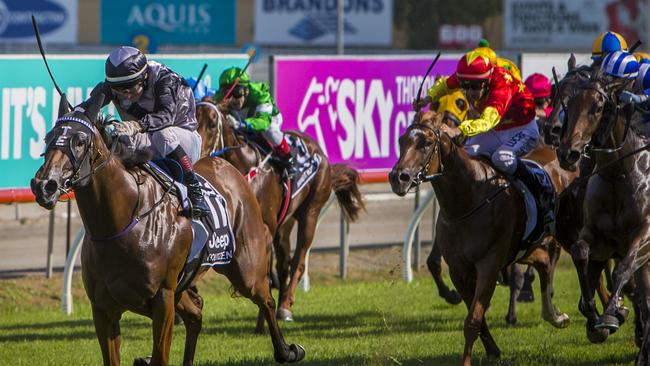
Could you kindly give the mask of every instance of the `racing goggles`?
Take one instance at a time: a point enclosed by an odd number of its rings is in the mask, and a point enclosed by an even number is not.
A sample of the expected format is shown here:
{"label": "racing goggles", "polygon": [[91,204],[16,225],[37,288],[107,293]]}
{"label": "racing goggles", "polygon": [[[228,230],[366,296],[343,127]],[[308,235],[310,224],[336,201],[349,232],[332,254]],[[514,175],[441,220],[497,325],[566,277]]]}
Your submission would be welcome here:
{"label": "racing goggles", "polygon": [[470,80],[464,79],[466,80],[459,80],[460,87],[463,89],[468,90],[478,90],[482,89],[487,86],[488,82],[488,80]]}
{"label": "racing goggles", "polygon": [[[230,95],[231,96],[235,98],[240,98],[248,95],[248,91],[249,91],[247,86],[239,84],[237,84],[233,89]],[[230,86],[224,86],[222,88],[224,95],[229,90]]]}

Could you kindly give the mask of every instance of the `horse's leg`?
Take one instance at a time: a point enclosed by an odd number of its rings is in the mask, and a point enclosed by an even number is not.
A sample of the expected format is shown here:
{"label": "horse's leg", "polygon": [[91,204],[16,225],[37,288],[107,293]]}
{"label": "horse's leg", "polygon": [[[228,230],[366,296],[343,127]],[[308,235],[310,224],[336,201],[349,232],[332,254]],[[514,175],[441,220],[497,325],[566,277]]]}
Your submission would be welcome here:
{"label": "horse's leg", "polygon": [[609,291],[608,290],[603,279],[603,276],[600,276],[596,285],[597,285],[596,290],[603,309],[605,309],[610,297]]}
{"label": "horse's leg", "polygon": [[175,311],[174,296],[174,289],[160,288],[152,300],[153,343],[153,350],[150,364],[168,366],[172,335],[172,331]]}
{"label": "horse's leg", "polygon": [[318,216],[320,211],[320,206],[317,210],[312,208],[308,209],[302,217],[298,219],[297,245],[291,263],[291,278],[287,290],[280,299],[278,314],[287,314],[292,317],[291,308],[296,298],[294,298],[296,289],[305,269],[305,260],[307,252],[312,243],[315,233]]}
{"label": "horse's leg", "polygon": [[[464,334],[465,342],[463,358],[464,366],[471,366],[471,353],[473,345],[483,328],[487,330],[487,323],[484,322],[484,315],[495,289],[498,272],[498,264],[496,258],[485,258],[476,264],[476,285],[473,299],[467,316],[464,325]],[[491,339],[493,344],[485,343],[486,351],[490,357],[498,357],[500,352],[496,353],[492,347],[497,345],[487,331],[486,335]]]}
{"label": "horse's leg", "polygon": [[516,299],[517,302],[534,302],[534,293],[532,288],[532,284],[535,278],[535,270],[533,266],[527,266],[526,271],[522,273],[522,280],[521,289]]}
{"label": "horse's leg", "polygon": [[540,283],[542,310],[542,318],[557,328],[564,328],[568,326],[570,322],[570,317],[566,314],[561,312],[552,302],[552,274],[553,264],[548,252],[542,247],[541,247],[534,250],[529,257],[532,262],[532,264],[539,273]]}
{"label": "horse's leg", "polygon": [[[283,299],[287,293],[290,280],[291,268],[290,269],[291,253],[290,237],[295,221],[293,218],[289,218],[278,230],[274,239],[274,245],[276,253],[276,257],[277,261],[276,265],[276,269],[279,279],[279,299]],[[276,315],[279,320],[288,321],[292,321],[293,318],[290,310],[279,307]]]}
{"label": "horse's leg", "polygon": [[272,340],[275,360],[280,363],[289,362],[297,362],[303,359],[305,355],[304,348],[299,345],[286,343],[278,324],[275,314],[276,305],[270,289],[267,269],[259,270],[255,268],[259,261],[263,261],[268,264],[267,258],[254,258],[255,262],[247,262],[241,263],[235,260],[231,264],[225,273],[238,293],[252,300],[259,308],[267,322]]}
{"label": "horse's leg", "polygon": [[618,329],[623,319],[619,319],[618,315],[619,301],[623,287],[629,280],[633,273],[647,261],[647,253],[650,240],[650,225],[644,225],[633,239],[626,254],[615,267],[613,274],[613,291],[603,314],[598,320],[596,327],[609,329],[610,331]]}
{"label": "horse's leg", "polygon": [[183,361],[184,366],[192,366],[198,337],[202,326],[202,316],[203,298],[191,289],[188,289],[180,294],[181,297],[176,306],[176,311],[183,320],[186,330],[185,347]]}
{"label": "horse's leg", "polygon": [[650,343],[648,339],[650,336],[650,263],[646,263],[636,271],[635,275],[636,289],[634,303],[637,310],[636,315],[642,328],[643,329],[635,330],[635,340],[640,349],[636,362],[636,366],[647,366],[650,362]]}
{"label": "horse's leg", "polygon": [[92,305],[92,315],[96,333],[102,353],[103,361],[105,366],[116,366],[120,364],[120,352],[119,354],[121,339],[119,320],[119,315],[117,318],[111,317],[102,310],[97,305]]}
{"label": "horse's leg", "polygon": [[522,288],[524,280],[523,274],[519,268],[517,264],[513,264],[509,266],[510,268],[509,281],[510,293],[508,311],[505,318],[507,325],[515,325],[517,321],[516,312],[516,301]]}
{"label": "horse's leg", "polygon": [[[595,329],[594,326],[597,319],[597,314],[593,297],[594,295],[594,285],[600,281],[603,263],[600,262],[601,270],[596,276],[593,262],[589,261],[589,243],[582,237],[587,237],[590,241],[594,240],[593,236],[584,226],[581,231],[580,237],[571,247],[571,256],[577,272],[579,281],[581,294],[578,307],[581,313],[587,318],[586,331],[588,339],[593,343],[597,343],[604,342],[610,333],[606,330]],[[590,279],[590,266],[592,274]]]}
{"label": "horse's leg", "polygon": [[427,259],[427,266],[438,289],[439,296],[446,300],[447,303],[454,305],[459,304],[462,300],[461,296],[454,290],[449,288],[445,283],[442,277],[442,255],[435,240],[434,240],[431,251]]}

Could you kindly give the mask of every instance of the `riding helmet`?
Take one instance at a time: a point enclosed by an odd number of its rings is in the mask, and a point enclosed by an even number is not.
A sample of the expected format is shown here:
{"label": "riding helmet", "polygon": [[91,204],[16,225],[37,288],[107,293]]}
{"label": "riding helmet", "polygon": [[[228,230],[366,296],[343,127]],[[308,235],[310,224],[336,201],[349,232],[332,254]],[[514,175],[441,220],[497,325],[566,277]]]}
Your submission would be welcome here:
{"label": "riding helmet", "polygon": [[246,86],[250,83],[250,79],[249,75],[245,72],[243,72],[241,68],[237,67],[232,67],[223,71],[219,78],[219,83],[220,87],[224,87],[224,86],[228,87],[234,84],[238,76],[239,78],[238,84]]}
{"label": "riding helmet", "polygon": [[539,73],[534,73],[529,76],[525,81],[525,85],[535,99],[542,98],[550,97],[551,93],[551,83],[547,77]]}
{"label": "riding helmet", "polygon": [[627,43],[623,37],[619,34],[615,32],[609,31],[601,34],[593,41],[592,46],[592,59],[596,61],[599,60],[606,55],[613,52],[620,51],[627,51]]}
{"label": "riding helmet", "polygon": [[638,74],[639,68],[639,64],[634,56],[628,52],[620,51],[616,51],[605,56],[602,63],[602,68],[604,72],[615,77],[626,78],[635,78]]}
{"label": "riding helmet", "polygon": [[458,79],[469,80],[486,80],[490,78],[493,70],[493,66],[488,57],[477,51],[471,51],[462,57],[458,63],[457,68],[456,75]]}
{"label": "riding helmet", "polygon": [[134,86],[140,82],[144,81],[147,69],[147,60],[145,55],[137,49],[129,46],[123,46],[110,53],[106,61],[105,66],[106,81],[111,87],[120,88],[128,88]]}

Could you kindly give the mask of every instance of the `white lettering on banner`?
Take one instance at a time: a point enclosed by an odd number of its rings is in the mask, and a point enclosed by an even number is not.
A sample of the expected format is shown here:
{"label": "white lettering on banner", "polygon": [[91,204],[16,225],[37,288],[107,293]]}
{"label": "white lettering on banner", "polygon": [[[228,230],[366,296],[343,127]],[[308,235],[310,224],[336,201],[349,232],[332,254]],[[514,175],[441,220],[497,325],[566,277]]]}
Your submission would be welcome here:
{"label": "white lettering on banner", "polygon": [[[418,89],[423,78],[422,76],[396,76],[395,81],[397,88],[397,105],[410,104],[416,99]],[[423,85],[422,90],[422,97],[425,96],[427,91],[435,81],[434,76],[428,76]]]}
{"label": "white lettering on banner", "polygon": [[14,112],[14,150],[13,159],[21,159],[22,137],[22,131],[23,109],[27,103],[27,92],[26,88],[14,88],[11,93],[11,106]]}
{"label": "white lettering on banner", "polygon": [[139,5],[134,5],[129,13],[127,20],[127,24],[131,26],[135,25],[141,27],[146,26],[155,27],[167,32],[177,32],[195,34],[209,34],[211,21],[210,10],[211,4],[207,3],[195,4],[170,4],[152,3],[142,7]]}
{"label": "white lettering on banner", "polygon": [[39,159],[40,155],[45,150],[45,144],[44,139],[47,131],[45,119],[39,110],[39,106],[46,106],[46,91],[44,87],[28,88],[28,100],[27,117],[31,119],[31,124],[33,129],[36,133],[36,137],[30,138],[29,147],[30,157],[33,159]]}
{"label": "white lettering on banner", "polygon": [[5,160],[9,160],[10,122],[10,97],[11,93],[9,88],[2,88],[2,126],[0,155],[0,159]]}
{"label": "white lettering on banner", "polygon": [[[391,131],[390,127],[394,106],[393,96],[391,90],[385,91],[382,80],[376,79],[370,80],[369,85],[366,91],[366,80],[336,79],[329,76],[323,85],[314,77],[311,81],[303,99],[298,115],[298,126],[301,131],[313,126],[320,146],[327,154],[327,146],[323,136],[320,118],[320,106],[326,106],[331,128],[336,132],[339,125],[344,129],[336,135],[342,159],[357,158],[363,158],[366,152],[366,144],[370,158],[389,157],[391,147],[390,143]],[[311,114],[305,114],[314,94],[319,107],[314,108]],[[379,120],[379,130],[377,132],[374,121],[377,116]],[[336,93],[335,99],[330,95]]]}

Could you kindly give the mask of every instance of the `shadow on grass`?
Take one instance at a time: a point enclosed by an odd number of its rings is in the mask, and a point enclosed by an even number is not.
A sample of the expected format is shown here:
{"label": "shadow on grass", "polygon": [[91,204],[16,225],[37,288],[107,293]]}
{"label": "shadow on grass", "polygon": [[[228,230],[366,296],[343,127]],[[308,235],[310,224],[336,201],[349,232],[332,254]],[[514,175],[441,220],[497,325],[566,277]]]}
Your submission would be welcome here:
{"label": "shadow on grass", "polygon": [[22,330],[29,329],[49,329],[59,327],[71,328],[80,327],[94,327],[92,319],[79,319],[77,320],[70,320],[50,322],[42,322],[27,324],[25,323],[9,325],[0,325],[0,331]]}
{"label": "shadow on grass", "polygon": [[59,332],[41,333],[25,333],[6,335],[0,336],[0,343],[9,342],[39,341],[54,341],[69,340],[92,339],[96,339],[94,329],[87,331],[71,332],[63,333]]}

